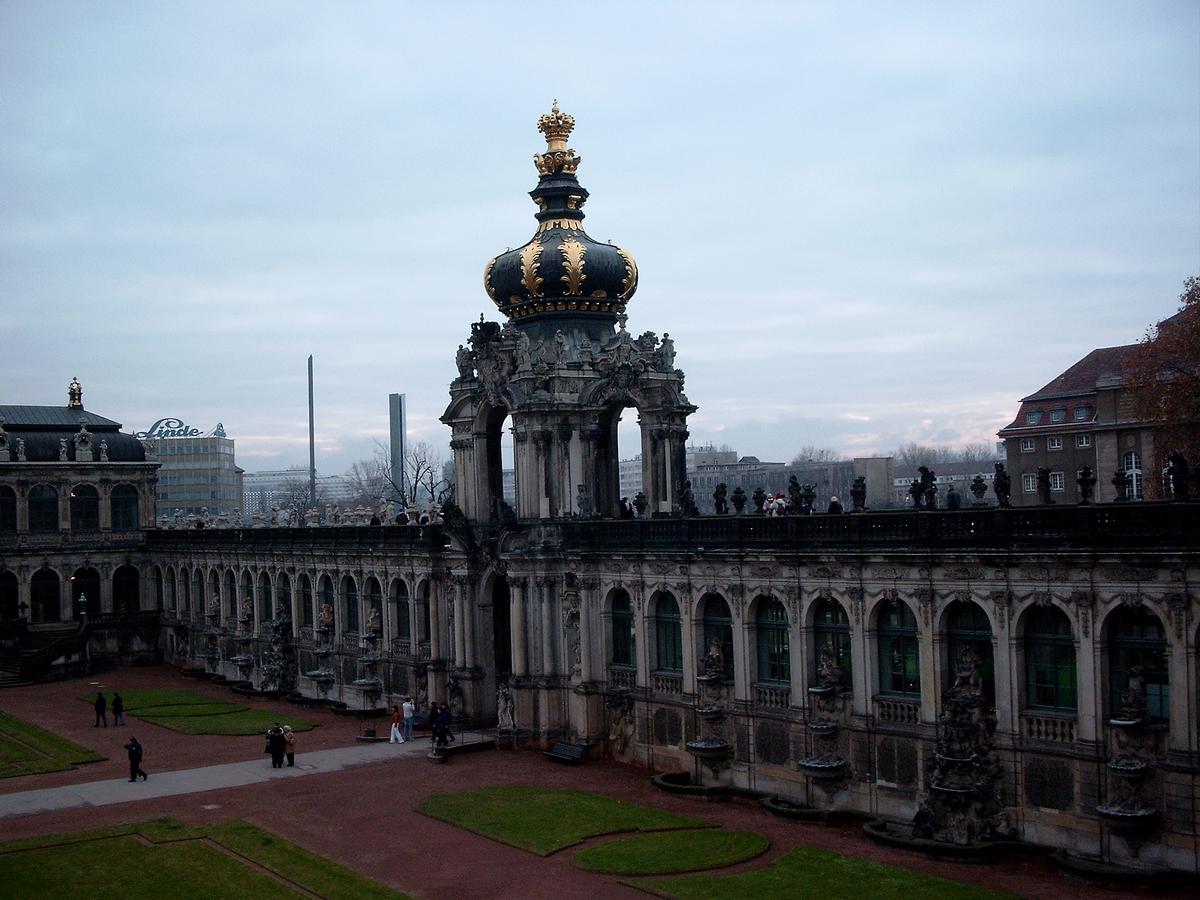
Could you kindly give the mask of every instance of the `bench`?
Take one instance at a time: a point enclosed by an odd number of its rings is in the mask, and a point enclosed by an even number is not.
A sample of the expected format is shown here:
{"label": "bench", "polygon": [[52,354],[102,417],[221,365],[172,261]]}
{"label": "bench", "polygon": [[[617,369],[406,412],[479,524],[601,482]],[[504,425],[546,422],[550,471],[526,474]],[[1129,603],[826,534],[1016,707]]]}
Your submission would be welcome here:
{"label": "bench", "polygon": [[544,756],[555,761],[573,765],[581,763],[585,757],[587,747],[580,745],[559,742],[554,744],[552,749],[544,752]]}

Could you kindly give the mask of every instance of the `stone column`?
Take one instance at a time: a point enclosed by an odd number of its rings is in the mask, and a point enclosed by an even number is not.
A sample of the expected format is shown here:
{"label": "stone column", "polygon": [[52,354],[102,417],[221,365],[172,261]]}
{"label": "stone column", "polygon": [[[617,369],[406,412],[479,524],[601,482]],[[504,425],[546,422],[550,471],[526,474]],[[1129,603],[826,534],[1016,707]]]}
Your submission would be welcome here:
{"label": "stone column", "polygon": [[[1077,703],[1077,741],[1102,741],[1105,734],[1101,725],[1103,717],[1102,681],[1098,672],[1106,662],[1101,655],[1097,628],[1090,626],[1084,634],[1078,610],[1074,616],[1068,611],[1068,617],[1072,619],[1072,628],[1077,646],[1076,653]],[[1097,614],[1096,621],[1102,621],[1103,616]]]}
{"label": "stone column", "polygon": [[460,586],[460,594],[462,600],[464,647],[464,660],[466,668],[473,669],[478,665],[476,619],[476,599],[477,583],[473,580],[467,580]]}
{"label": "stone column", "polygon": [[98,567],[100,578],[100,592],[98,602],[94,605],[89,601],[89,613],[113,613],[112,578],[113,567],[105,562]]}
{"label": "stone column", "polygon": [[28,567],[22,565],[18,573],[18,615],[21,615],[22,605],[24,606],[24,610],[23,614],[26,621],[32,621],[31,586],[31,573]]}
{"label": "stone column", "polygon": [[595,681],[594,662],[594,650],[592,638],[594,631],[592,618],[598,607],[594,598],[598,583],[596,579],[588,579],[581,582],[579,595],[580,669],[580,684],[591,684]]}
{"label": "stone column", "polygon": [[940,642],[935,640],[933,624],[934,604],[934,595],[931,588],[919,588],[915,593],[915,607],[914,614],[917,622],[921,697],[920,706],[920,721],[927,723],[937,722],[939,713],[942,684],[938,681],[939,668],[935,663]]}
{"label": "stone column", "polygon": [[110,531],[112,526],[111,505],[112,484],[109,478],[101,478],[97,486],[98,490],[99,514],[98,528],[102,531]]}
{"label": "stone column", "polygon": [[16,531],[19,533],[27,533],[29,529],[29,521],[28,498],[29,490],[31,486],[27,483],[18,482],[16,486]]}
{"label": "stone column", "polygon": [[551,596],[553,589],[554,580],[547,578],[539,578],[538,582],[541,601],[542,631],[542,675],[549,678],[556,674],[554,646],[557,641],[557,631],[554,620],[554,606]]}
{"label": "stone column", "polygon": [[440,660],[444,658],[442,643],[442,625],[443,619],[441,605],[441,577],[436,575],[430,578],[429,587],[429,626],[430,656],[431,660]]}
{"label": "stone column", "polygon": [[[685,694],[697,694],[697,684],[695,680],[697,673],[697,658],[696,647],[703,637],[697,633],[694,611],[695,601],[690,593],[676,598],[680,609],[681,619],[682,667],[682,689]],[[653,615],[652,609],[649,615]]]}
{"label": "stone column", "polygon": [[511,579],[509,583],[511,601],[510,616],[512,669],[514,677],[523,678],[528,675],[527,652],[527,632],[525,602],[526,583],[524,579]]}
{"label": "stone column", "polygon": [[754,637],[754,623],[748,616],[748,605],[744,598],[744,592],[740,591],[731,598],[735,602],[731,605],[734,660],[734,699],[749,701],[753,699],[753,682],[757,680],[757,671],[752,672],[750,667],[755,655],[750,651],[750,643]]}
{"label": "stone column", "polygon": [[454,667],[460,669],[464,667],[466,658],[466,649],[464,625],[465,619],[462,576],[455,576],[453,589],[454,617],[454,633],[453,637],[454,655]]}

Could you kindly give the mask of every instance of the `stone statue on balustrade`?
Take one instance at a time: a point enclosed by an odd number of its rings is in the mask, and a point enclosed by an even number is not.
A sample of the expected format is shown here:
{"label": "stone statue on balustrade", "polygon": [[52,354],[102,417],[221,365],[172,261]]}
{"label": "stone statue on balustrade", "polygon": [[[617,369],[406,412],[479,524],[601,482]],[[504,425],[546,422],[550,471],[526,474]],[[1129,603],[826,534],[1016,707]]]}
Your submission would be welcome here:
{"label": "stone statue on balustrade", "polygon": [[999,508],[1011,508],[1011,477],[1006,471],[1004,463],[998,462],[994,464],[994,474],[992,486]]}
{"label": "stone statue on balustrade", "polygon": [[592,514],[591,500],[584,484],[577,484],[577,515],[581,518],[590,518]]}
{"label": "stone statue on balustrade", "polygon": [[1080,496],[1080,505],[1086,505],[1091,503],[1094,488],[1097,482],[1091,465],[1084,465],[1079,471],[1076,480]]}
{"label": "stone statue on balustrade", "polygon": [[734,490],[731,495],[731,500],[734,510],[735,515],[742,515],[748,498],[743,488],[739,485]]}
{"label": "stone statue on balustrade", "polygon": [[515,704],[509,687],[505,684],[499,684],[497,688],[497,726],[500,731],[510,732],[516,730],[515,715]]}
{"label": "stone statue on balustrade", "polygon": [[366,620],[366,634],[371,635],[378,635],[381,631],[381,615],[378,607],[373,606],[369,608]]}
{"label": "stone statue on balustrade", "polygon": [[679,494],[679,514],[684,517],[691,517],[698,516],[699,512],[695,500],[690,479],[685,479],[681,487]]}
{"label": "stone statue on balustrade", "polygon": [[727,485],[723,482],[717,485],[713,492],[714,510],[716,515],[726,515],[728,512],[728,503],[726,498],[727,490]]}
{"label": "stone statue on balustrade", "polygon": [[865,476],[856,476],[850,490],[850,494],[852,503],[852,511],[859,512],[866,510],[866,501],[867,489]]}
{"label": "stone statue on balustrade", "polygon": [[474,364],[475,360],[474,353],[470,350],[460,343],[456,353],[456,363],[460,378],[467,380],[474,378]]}
{"label": "stone statue on balustrade", "polygon": [[793,514],[801,514],[804,510],[804,505],[801,486],[800,486],[796,476],[793,475],[789,477],[787,488],[788,500],[788,505],[789,511]]}
{"label": "stone statue on balustrade", "polygon": [[1053,505],[1055,502],[1051,495],[1051,473],[1049,468],[1045,467],[1040,467],[1037,469],[1036,480],[1038,499],[1041,505]]}
{"label": "stone statue on balustrade", "polygon": [[826,643],[821,649],[817,672],[819,687],[828,689],[841,690],[844,684],[844,669],[838,662],[832,644]]}
{"label": "stone statue on balustrade", "polygon": [[321,629],[333,629],[335,619],[333,606],[328,603],[323,603],[318,612],[318,624]]}
{"label": "stone statue on balustrade", "polygon": [[725,665],[724,656],[720,640],[713,638],[703,660],[704,674],[708,676],[723,676],[725,673]]}

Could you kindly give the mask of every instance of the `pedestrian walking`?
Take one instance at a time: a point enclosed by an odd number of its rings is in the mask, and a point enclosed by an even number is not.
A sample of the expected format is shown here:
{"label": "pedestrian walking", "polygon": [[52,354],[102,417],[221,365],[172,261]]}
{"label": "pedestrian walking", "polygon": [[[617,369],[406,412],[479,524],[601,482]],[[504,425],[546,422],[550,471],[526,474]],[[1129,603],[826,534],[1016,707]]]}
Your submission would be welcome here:
{"label": "pedestrian walking", "polygon": [[115,692],[111,703],[111,708],[114,720],[114,726],[122,726],[125,724],[124,719],[124,704],[123,699],[119,693]]}
{"label": "pedestrian walking", "polygon": [[270,754],[273,768],[282,768],[285,751],[285,741],[283,729],[277,721],[266,733],[266,745],[265,752]]}
{"label": "pedestrian walking", "polygon": [[412,697],[407,697],[402,705],[403,717],[403,740],[407,741],[412,739],[413,726],[415,714],[415,703]]}
{"label": "pedestrian walking", "polygon": [[438,706],[436,702],[431,702],[429,706],[428,715],[428,725],[431,731],[431,739],[432,743],[436,744],[438,735],[437,725],[438,719]]}
{"label": "pedestrian walking", "polygon": [[393,703],[392,710],[389,743],[403,743],[404,739],[401,734],[401,716],[399,707]]}
{"label": "pedestrian walking", "polygon": [[284,742],[284,746],[288,767],[294,767],[296,740],[295,733],[291,726],[285,724],[283,728]]}
{"label": "pedestrian walking", "polygon": [[96,719],[94,727],[107,726],[107,715],[106,717],[107,702],[102,692],[97,692],[97,696],[94,705]]}
{"label": "pedestrian walking", "polygon": [[130,782],[135,782],[139,775],[144,781],[149,779],[146,772],[141,769],[141,762],[143,757],[144,751],[142,746],[134,736],[130,736],[129,740],[123,747],[127,750],[129,762]]}
{"label": "pedestrian walking", "polygon": [[455,740],[451,728],[451,714],[448,704],[443,702],[438,710],[437,721],[438,729],[440,733],[442,747]]}

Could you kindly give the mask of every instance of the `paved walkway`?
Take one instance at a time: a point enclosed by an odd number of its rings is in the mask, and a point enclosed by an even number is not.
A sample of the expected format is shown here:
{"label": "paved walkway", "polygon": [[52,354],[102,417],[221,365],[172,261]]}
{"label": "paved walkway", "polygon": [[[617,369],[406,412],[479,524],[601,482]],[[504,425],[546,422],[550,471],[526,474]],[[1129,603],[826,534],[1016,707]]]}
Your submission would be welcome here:
{"label": "paved walkway", "polygon": [[430,752],[429,740],[418,738],[398,746],[384,742],[360,744],[299,754],[296,766],[273,769],[267,756],[240,762],[158,773],[149,768],[149,780],[130,783],[127,778],[113,779],[0,795],[0,819],[79,808],[94,807],[256,784],[275,780],[330,773],[365,766],[376,765]]}

